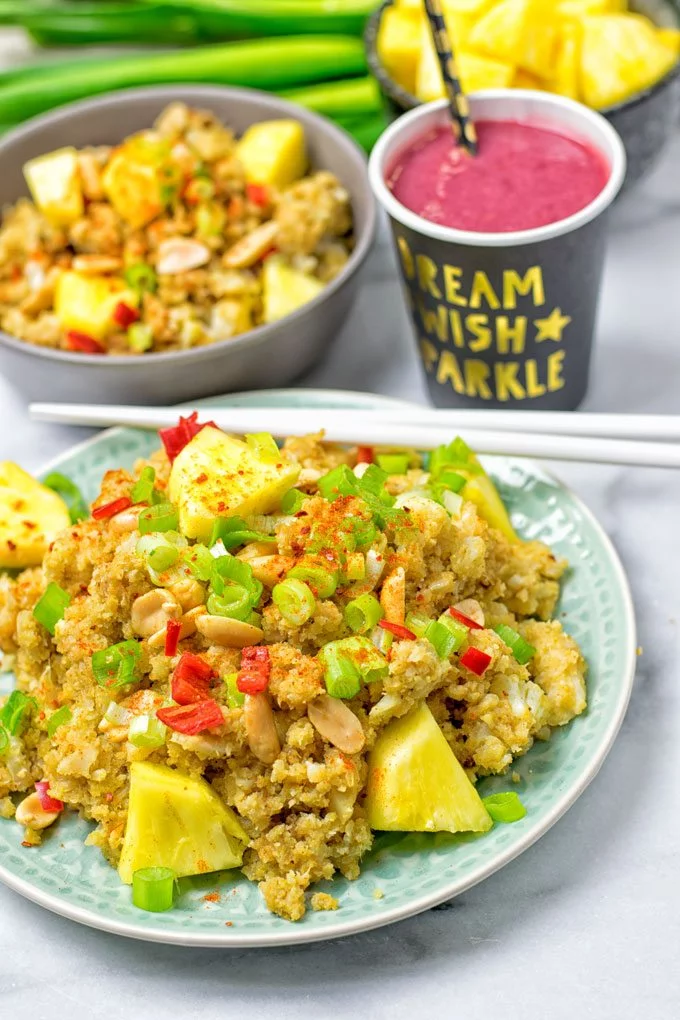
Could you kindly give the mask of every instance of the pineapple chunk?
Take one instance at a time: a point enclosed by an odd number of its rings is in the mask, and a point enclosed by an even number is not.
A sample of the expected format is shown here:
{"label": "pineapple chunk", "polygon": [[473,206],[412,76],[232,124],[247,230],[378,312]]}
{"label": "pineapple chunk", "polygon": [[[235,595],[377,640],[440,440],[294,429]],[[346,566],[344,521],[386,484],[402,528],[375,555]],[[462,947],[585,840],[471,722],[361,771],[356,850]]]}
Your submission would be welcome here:
{"label": "pineapple chunk", "polygon": [[518,69],[512,80],[511,87],[519,89],[526,89],[541,90],[547,88],[546,81],[522,69]]}
{"label": "pineapple chunk", "polygon": [[96,339],[101,339],[117,327],[113,319],[113,312],[119,301],[136,308],[139,301],[138,295],[128,287],[123,280],[117,277],[90,276],[72,271],[65,271],[59,277],[56,284],[54,304],[55,312],[63,329],[81,331]]}
{"label": "pineapple chunk", "polygon": [[281,189],[286,187],[303,176],[308,166],[308,158],[303,126],[299,121],[290,119],[257,122],[247,129],[237,145],[237,156],[243,166],[246,178],[249,183],[262,184]]}
{"label": "pineapple chunk", "polygon": [[[479,514],[492,527],[500,531],[512,542],[519,542],[520,540],[513,528],[507,511],[494,484],[485,473],[471,476],[461,491],[462,497],[474,503],[477,507]],[[465,469],[456,467],[456,471],[466,476]]]}
{"label": "pineapple chunk", "polygon": [[576,21],[568,21],[563,24],[561,30],[561,36],[554,68],[554,74],[551,80],[550,87],[553,92],[576,100],[580,99],[580,62],[581,40],[581,27]]}
{"label": "pineapple chunk", "polygon": [[535,12],[534,0],[501,0],[479,19],[471,32],[469,43],[471,47],[495,59],[516,65],[521,63],[524,50],[524,42],[530,30],[532,18]]}
{"label": "pineapple chunk", "polygon": [[581,17],[592,14],[613,13],[619,13],[626,10],[627,0],[560,0],[559,5],[559,14],[567,16]]}
{"label": "pineapple chunk", "polygon": [[285,317],[313,299],[324,290],[324,283],[312,275],[293,268],[280,256],[273,255],[267,258],[263,265],[263,290],[264,322],[270,323]]}
{"label": "pineapple chunk", "polygon": [[528,25],[517,62],[523,69],[536,76],[543,79],[550,77],[554,70],[555,59],[560,36],[559,26],[553,20],[549,20],[538,17]]}
{"label": "pineapple chunk", "polygon": [[118,870],[122,882],[131,885],[134,871],[147,867],[169,867],[179,877],[239,867],[248,837],[234,812],[226,806],[205,780],[192,777],[170,767],[144,762],[131,764],[128,815],[122,852]]}
{"label": "pineapple chunk", "polygon": [[[514,73],[514,66],[470,51],[460,50],[457,54],[457,65],[463,90],[468,93],[489,88],[502,88],[510,86]],[[444,97],[445,93],[438,61],[428,26],[424,25],[421,39],[421,57],[418,67],[416,85],[416,95],[425,102]]]}
{"label": "pineapple chunk", "polygon": [[657,36],[660,41],[671,49],[673,53],[680,56],[680,29],[662,28],[657,30]]}
{"label": "pineapple chunk", "polygon": [[139,229],[161,214],[167,205],[173,186],[177,183],[175,179],[177,169],[169,163],[169,148],[163,143],[150,140],[141,135],[127,141],[114,152],[102,176],[102,186],[107,197],[120,217],[134,229]]}
{"label": "pineapple chunk", "polygon": [[41,484],[13,462],[0,462],[0,568],[22,568],[39,564],[57,534],[70,525],[69,512],[63,500],[54,492]]}
{"label": "pineapple chunk", "polygon": [[201,430],[175,458],[169,478],[169,497],[178,508],[180,529],[185,536],[208,542],[215,517],[244,516],[269,513],[277,508],[283,495],[296,483],[300,470],[299,464],[282,451],[277,462],[268,461],[257,456],[248,444],[215,428],[208,427]]}
{"label": "pineapple chunk", "polygon": [[76,150],[72,147],[65,147],[29,161],[23,166],[23,173],[37,207],[54,226],[67,226],[75,222],[83,216],[84,204]]}
{"label": "pineapple chunk", "polygon": [[415,87],[416,73],[421,51],[420,34],[420,9],[416,7],[413,11],[397,7],[387,7],[382,16],[377,41],[377,52],[383,66],[395,81],[411,93]]}
{"label": "pineapple chunk", "polygon": [[387,831],[429,832],[442,831],[455,832],[468,831],[483,832],[491,828],[492,821],[473,785],[467,777],[426,704],[424,703],[403,717],[392,721],[379,736],[370,755],[365,807],[369,824],[372,829]]}
{"label": "pineapple chunk", "polygon": [[659,39],[657,31],[650,21],[635,15],[623,14],[604,14],[582,18],[583,36],[581,56],[581,90],[584,101],[590,106],[597,109],[611,106],[652,85],[670,71],[677,61],[677,55]]}

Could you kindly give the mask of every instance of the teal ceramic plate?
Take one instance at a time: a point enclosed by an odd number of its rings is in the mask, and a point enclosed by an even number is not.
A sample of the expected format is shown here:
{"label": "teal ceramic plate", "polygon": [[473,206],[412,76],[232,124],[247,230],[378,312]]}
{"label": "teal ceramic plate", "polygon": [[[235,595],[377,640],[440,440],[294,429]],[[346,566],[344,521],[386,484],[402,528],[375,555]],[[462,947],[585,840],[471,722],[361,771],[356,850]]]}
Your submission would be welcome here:
{"label": "teal ceramic plate", "polygon": [[[148,914],[132,906],[129,891],[95,848],[83,846],[89,825],[75,816],[63,817],[37,849],[21,848],[21,828],[13,821],[0,820],[0,877],[11,888],[52,911],[91,926],[130,937],[184,945],[236,947],[295,944],[338,937],[385,925],[429,908],[460,893],[505,865],[546,832],[578,797],[599,770],[622,722],[633,682],[635,653],[635,625],[628,585],[618,557],[603,530],[580,501],[552,477],[531,462],[493,457],[487,461],[521,535],[546,541],[572,564],[558,609],[566,627],[579,642],[589,663],[589,708],[587,713],[518,760],[519,791],[528,811],[526,817],[514,825],[499,825],[482,837],[438,835],[380,835],[356,882],[339,879],[321,885],[340,900],[337,912],[310,912],[296,925],[269,914],[256,887],[234,872],[187,881],[175,909],[165,914]],[[90,499],[94,497],[105,469],[130,465],[157,445],[156,435],[123,428],[104,432],[50,464],[72,477]],[[216,398],[204,404],[270,405],[363,408],[375,406],[378,397],[329,391],[291,390]],[[507,776],[481,782],[482,795],[512,787]],[[219,892],[219,900],[204,899],[211,891]]]}

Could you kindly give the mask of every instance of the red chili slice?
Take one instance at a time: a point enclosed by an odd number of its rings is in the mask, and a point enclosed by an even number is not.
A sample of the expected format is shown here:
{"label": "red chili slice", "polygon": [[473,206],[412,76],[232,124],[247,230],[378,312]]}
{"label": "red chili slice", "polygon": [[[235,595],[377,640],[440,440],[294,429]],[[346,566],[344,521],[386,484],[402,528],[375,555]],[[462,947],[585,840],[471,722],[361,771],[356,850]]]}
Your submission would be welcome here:
{"label": "red chili slice", "polygon": [[208,682],[192,681],[181,678],[173,677],[171,685],[171,691],[173,700],[182,706],[198,704],[209,698],[210,688]]}
{"label": "red chili slice", "polygon": [[236,686],[240,692],[249,694],[260,693],[266,690],[270,680],[271,664],[269,650],[266,646],[248,646],[242,649],[241,667],[237,676]]}
{"label": "red chili slice", "polygon": [[192,684],[201,683],[205,684],[215,675],[213,668],[203,658],[190,652],[184,652],[181,657],[173,673],[173,678],[187,680]]}
{"label": "red chili slice", "polygon": [[357,463],[363,463],[370,464],[374,463],[374,449],[370,446],[359,446],[357,452]]}
{"label": "red chili slice", "polygon": [[172,657],[176,654],[179,642],[182,625],[181,621],[174,619],[167,621],[166,629],[165,648],[165,656]]}
{"label": "red chili slice", "polygon": [[212,699],[206,699],[197,703],[184,706],[180,705],[162,708],[158,709],[156,713],[158,719],[174,731],[189,735],[195,735],[209,729],[221,726],[224,720],[220,706]]}
{"label": "red chili slice", "polygon": [[198,423],[198,412],[193,412],[188,418],[180,417],[178,424],[179,425],[159,430],[159,436],[165,448],[168,458],[172,462],[185,446],[204,428],[209,426],[219,428],[214,421]]}
{"label": "red chili slice", "polygon": [[378,624],[381,628],[391,633],[400,639],[409,640],[416,640],[417,635],[409,629],[402,625],[383,620],[380,620]]}
{"label": "red chili slice", "polygon": [[117,303],[114,309],[112,317],[115,323],[119,325],[122,329],[126,329],[140,318],[140,314],[136,309],[122,301]]}
{"label": "red chili slice", "polygon": [[460,657],[460,663],[471,672],[478,676],[482,676],[492,661],[492,657],[476,647],[470,646],[466,650]]}
{"label": "red chili slice", "polygon": [[49,812],[61,812],[64,808],[64,804],[61,800],[54,798],[49,795],[49,781],[40,781],[35,783],[35,786],[42,809]]}
{"label": "red chili slice", "polygon": [[246,193],[249,200],[255,204],[262,207],[269,204],[269,189],[264,185],[251,183],[246,185]]}
{"label": "red chili slice", "polygon": [[462,613],[453,607],[449,607],[448,612],[451,616],[469,629],[476,630],[486,629],[483,626],[473,619]]}
{"label": "red chili slice", "polygon": [[112,517],[133,505],[132,500],[128,497],[121,497],[107,504],[101,505],[92,510],[92,517],[97,520],[107,519]]}
{"label": "red chili slice", "polygon": [[107,352],[103,345],[93,338],[86,334],[75,330],[71,330],[66,333],[66,340],[67,348],[71,350],[86,353],[103,355]]}

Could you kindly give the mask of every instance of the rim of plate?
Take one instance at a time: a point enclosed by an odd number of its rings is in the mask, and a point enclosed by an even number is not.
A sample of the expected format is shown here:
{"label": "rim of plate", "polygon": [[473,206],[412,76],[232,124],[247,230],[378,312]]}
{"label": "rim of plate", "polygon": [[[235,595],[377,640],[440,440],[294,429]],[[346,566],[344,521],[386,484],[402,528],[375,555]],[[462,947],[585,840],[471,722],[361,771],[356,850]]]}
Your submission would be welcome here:
{"label": "rim of plate", "polygon": [[[380,928],[419,914],[462,893],[498,871],[530,847],[554,825],[578,799],[598,773],[613,744],[623,721],[631,695],[635,674],[637,638],[633,601],[627,577],[615,547],[589,507],[553,473],[535,461],[528,459],[533,469],[556,482],[567,494],[594,529],[609,558],[624,605],[627,640],[625,659],[627,665],[613,713],[595,757],[577,783],[556,800],[549,814],[526,833],[517,843],[478,866],[467,877],[449,882],[434,893],[415,898],[412,902],[386,911],[378,917],[339,923],[329,930],[309,931],[291,924],[290,929],[279,933],[243,935],[231,932],[199,933],[172,932],[151,926],[142,929],[120,920],[104,917],[95,911],[69,904],[54,894],[34,887],[31,882],[17,876],[0,864],[0,880],[9,888],[31,901],[61,916],[99,930],[142,941],[183,946],[233,949],[282,947],[330,940]],[[226,395],[190,402],[192,406],[253,394],[265,398],[274,394],[285,397],[305,393],[312,399],[351,400],[366,407],[377,402],[411,407],[415,402],[357,391],[310,389],[274,389]],[[38,475],[54,469],[67,457],[80,454],[104,438],[124,430],[127,426],[103,430],[52,459],[38,471]]]}

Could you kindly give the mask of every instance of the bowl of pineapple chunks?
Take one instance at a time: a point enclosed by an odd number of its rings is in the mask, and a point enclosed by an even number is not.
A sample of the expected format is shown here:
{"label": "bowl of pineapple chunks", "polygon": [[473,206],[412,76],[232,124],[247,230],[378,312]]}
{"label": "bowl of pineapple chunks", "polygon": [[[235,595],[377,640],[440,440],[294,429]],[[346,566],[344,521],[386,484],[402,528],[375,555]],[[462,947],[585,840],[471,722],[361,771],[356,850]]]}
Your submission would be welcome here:
{"label": "bowl of pineapple chunks", "polygon": [[92,399],[111,402],[173,403],[221,391],[278,386],[303,374],[323,353],[349,311],[374,234],[376,215],[363,154],[349,136],[322,117],[272,95],[252,90],[196,86],[131,89],[72,104],[27,122],[1,139],[0,221],[0,363],[5,376],[32,399]]}
{"label": "bowl of pineapple chunks", "polygon": [[[627,154],[626,188],[650,171],[680,116],[680,7],[675,0],[441,0],[456,55],[463,90],[469,93],[486,89],[513,88],[547,90],[579,101],[605,115],[621,135]],[[444,97],[442,79],[421,0],[386,0],[366,27],[368,62],[382,89],[389,112],[395,117],[417,105]]]}

